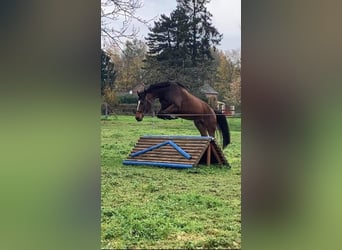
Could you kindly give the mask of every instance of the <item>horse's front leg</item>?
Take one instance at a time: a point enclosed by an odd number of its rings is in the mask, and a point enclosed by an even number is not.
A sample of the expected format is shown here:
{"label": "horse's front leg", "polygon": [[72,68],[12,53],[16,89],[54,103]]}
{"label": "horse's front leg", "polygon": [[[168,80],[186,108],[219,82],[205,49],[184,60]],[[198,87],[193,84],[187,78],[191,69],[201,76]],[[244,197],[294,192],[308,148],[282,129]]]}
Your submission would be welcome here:
{"label": "horse's front leg", "polygon": [[178,107],[174,104],[172,104],[167,107],[168,108],[163,109],[163,108],[158,111],[157,116],[159,118],[164,119],[168,119],[168,120],[172,119],[176,119],[179,118],[172,115],[173,114],[177,114],[178,110]]}

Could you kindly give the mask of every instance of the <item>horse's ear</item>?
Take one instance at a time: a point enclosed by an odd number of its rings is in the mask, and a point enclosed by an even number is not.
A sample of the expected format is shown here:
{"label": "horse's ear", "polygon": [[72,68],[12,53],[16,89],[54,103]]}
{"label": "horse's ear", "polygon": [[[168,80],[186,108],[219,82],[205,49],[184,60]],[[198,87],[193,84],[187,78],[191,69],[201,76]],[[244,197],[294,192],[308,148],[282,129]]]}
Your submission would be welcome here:
{"label": "horse's ear", "polygon": [[140,97],[142,97],[146,94],[146,90],[144,89],[140,91],[137,91],[137,95]]}

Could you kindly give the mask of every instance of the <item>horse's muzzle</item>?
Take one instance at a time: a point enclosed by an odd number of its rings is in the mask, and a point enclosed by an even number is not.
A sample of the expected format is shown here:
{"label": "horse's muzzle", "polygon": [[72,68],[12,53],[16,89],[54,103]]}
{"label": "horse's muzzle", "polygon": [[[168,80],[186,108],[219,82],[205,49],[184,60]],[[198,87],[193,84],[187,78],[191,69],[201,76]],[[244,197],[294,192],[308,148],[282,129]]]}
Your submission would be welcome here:
{"label": "horse's muzzle", "polygon": [[138,122],[142,121],[144,116],[143,113],[139,112],[136,112],[135,118]]}

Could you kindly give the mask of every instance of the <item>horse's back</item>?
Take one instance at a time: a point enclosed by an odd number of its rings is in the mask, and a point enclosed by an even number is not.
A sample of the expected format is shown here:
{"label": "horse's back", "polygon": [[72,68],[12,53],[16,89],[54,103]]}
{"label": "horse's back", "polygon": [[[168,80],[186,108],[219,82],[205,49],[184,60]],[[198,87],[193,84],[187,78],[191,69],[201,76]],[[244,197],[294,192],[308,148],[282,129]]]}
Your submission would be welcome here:
{"label": "horse's back", "polygon": [[182,113],[186,113],[189,114],[188,120],[189,119],[196,119],[199,117],[195,116],[193,117],[190,115],[204,115],[206,116],[211,115],[216,116],[214,110],[205,102],[199,98],[193,95],[189,92],[183,88],[181,98],[182,98],[182,102],[181,109]]}

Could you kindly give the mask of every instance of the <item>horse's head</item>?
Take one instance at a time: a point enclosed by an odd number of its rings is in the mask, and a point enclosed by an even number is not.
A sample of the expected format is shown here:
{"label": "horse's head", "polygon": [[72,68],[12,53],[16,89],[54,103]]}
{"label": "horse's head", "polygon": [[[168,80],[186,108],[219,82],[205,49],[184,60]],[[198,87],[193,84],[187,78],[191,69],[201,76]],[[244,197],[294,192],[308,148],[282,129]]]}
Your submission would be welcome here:
{"label": "horse's head", "polygon": [[150,100],[148,95],[145,90],[144,91],[138,92],[138,101],[135,118],[136,118],[137,121],[142,121],[144,116],[144,113],[146,113],[150,112],[152,105],[152,101]]}

